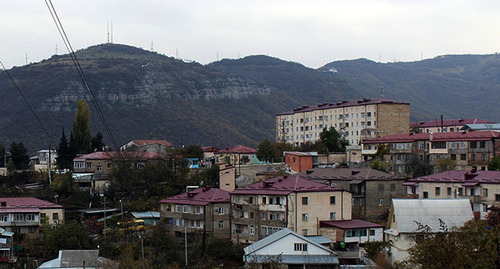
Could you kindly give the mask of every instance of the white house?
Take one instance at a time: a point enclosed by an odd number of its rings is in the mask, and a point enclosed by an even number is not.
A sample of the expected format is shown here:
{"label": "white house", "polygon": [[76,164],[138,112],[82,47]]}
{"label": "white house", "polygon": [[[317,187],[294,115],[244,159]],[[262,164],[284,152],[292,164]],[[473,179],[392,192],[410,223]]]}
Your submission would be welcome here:
{"label": "white house", "polygon": [[384,230],[386,241],[392,241],[391,251],[392,257],[396,261],[402,261],[408,258],[408,249],[412,246],[417,235],[424,233],[429,233],[448,232],[454,227],[462,227],[464,223],[474,218],[469,199],[392,199],[392,204],[389,216],[388,225],[389,229]]}
{"label": "white house", "polygon": [[117,263],[113,261],[99,256],[98,250],[60,250],[59,253],[58,258],[42,263],[37,269],[82,269],[113,268],[117,268]]}
{"label": "white house", "polygon": [[339,262],[336,253],[314,241],[285,228],[258,241],[244,249],[245,253],[243,258],[247,266],[255,266],[259,269],[267,264],[281,265],[279,268],[306,268],[310,267],[319,268],[338,268]]}

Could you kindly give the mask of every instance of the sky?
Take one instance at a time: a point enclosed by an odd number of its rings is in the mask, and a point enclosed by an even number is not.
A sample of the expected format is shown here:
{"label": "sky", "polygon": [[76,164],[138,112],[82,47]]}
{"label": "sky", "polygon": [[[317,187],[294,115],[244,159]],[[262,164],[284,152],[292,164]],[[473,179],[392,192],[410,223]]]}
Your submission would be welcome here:
{"label": "sky", "polygon": [[[254,0],[250,1],[228,0],[72,0],[52,0],[73,48],[77,50],[108,42],[108,32],[112,32],[113,43],[131,45],[189,61],[194,61],[205,64],[225,58],[235,59],[251,55],[262,54],[300,63],[311,68],[318,68],[332,61],[365,58],[378,62],[415,61],[451,54],[493,54],[500,51],[500,1],[496,0]],[[0,59],[8,69],[49,58],[55,54],[67,54],[66,50],[44,0],[2,0],[0,4]]]}

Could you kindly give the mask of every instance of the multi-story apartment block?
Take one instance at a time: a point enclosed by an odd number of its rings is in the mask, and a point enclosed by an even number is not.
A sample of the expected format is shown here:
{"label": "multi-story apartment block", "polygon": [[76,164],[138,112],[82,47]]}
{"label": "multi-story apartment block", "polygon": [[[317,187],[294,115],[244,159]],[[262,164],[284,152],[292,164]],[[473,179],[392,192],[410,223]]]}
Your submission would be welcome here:
{"label": "multi-story apartment block", "polygon": [[414,122],[410,123],[410,132],[423,132],[429,133],[452,132],[459,132],[461,128],[468,124],[485,124],[490,122],[485,120],[473,118],[474,119],[450,119],[446,120],[424,121]]}
{"label": "multi-story apartment block", "polygon": [[500,153],[500,133],[491,131],[475,131],[473,132],[424,133],[419,133],[399,134],[381,137],[376,139],[364,140],[362,143],[362,154],[365,161],[370,160],[374,156],[381,145],[385,146],[387,150],[383,158],[385,162],[389,163],[390,167],[392,173],[402,176],[411,177],[412,175],[410,165],[412,158],[416,158],[420,161],[427,161],[437,169],[436,165],[440,159],[450,158],[451,160],[456,161],[456,170],[471,170],[474,166],[478,167],[482,170],[486,170],[488,163],[492,158]]}
{"label": "multi-story apartment block", "polygon": [[328,128],[333,127],[352,145],[356,145],[360,143],[362,139],[371,138],[399,133],[404,133],[408,131],[407,126],[409,126],[409,103],[395,101],[386,99],[379,98],[377,99],[367,99],[348,101],[344,101],[332,104],[326,103],[311,107],[307,106],[300,107],[288,112],[281,113],[276,116],[276,141],[285,141],[297,146],[309,141],[314,142],[318,140],[323,128]]}
{"label": "multi-story apartment block", "polygon": [[185,232],[189,233],[200,232],[210,232],[214,237],[230,239],[230,196],[229,192],[215,188],[205,187],[191,191],[164,199],[160,201],[161,210],[160,215],[162,221],[168,225],[173,232],[180,234]]}
{"label": "multi-story apartment block", "polygon": [[405,195],[405,190],[402,185],[404,181],[403,178],[369,168],[314,168],[298,174],[297,175],[316,182],[351,191],[352,197],[352,217],[358,219],[364,219],[377,220],[387,215],[388,211],[390,207],[392,198],[401,198]]}
{"label": "multi-story apartment block", "polygon": [[470,171],[447,171],[417,178],[408,180],[403,184],[406,188],[406,192],[409,198],[430,199],[460,199],[469,198],[471,203],[473,212],[475,216],[484,219],[488,213],[488,209],[496,203],[500,203],[500,171],[483,171],[474,169]]}
{"label": "multi-story apartment block", "polygon": [[347,191],[311,181],[299,176],[282,176],[236,189],[231,194],[232,222],[232,241],[243,243],[254,243],[270,234],[285,228],[292,230],[304,235],[313,235],[318,234],[319,220],[351,220],[351,194]]}
{"label": "multi-story apartment block", "polygon": [[0,268],[13,268],[13,266],[9,266],[9,262],[11,264],[16,262],[18,257],[14,256],[14,251],[13,247],[14,245],[13,241],[14,237],[14,233],[12,232],[6,231],[5,229],[1,228],[0,229]]}
{"label": "multi-story apartment block", "polygon": [[60,205],[42,200],[32,197],[4,197],[0,199],[0,227],[10,232],[14,232],[18,234],[30,236],[37,236],[44,221],[50,224],[62,223],[64,220],[64,208]]}

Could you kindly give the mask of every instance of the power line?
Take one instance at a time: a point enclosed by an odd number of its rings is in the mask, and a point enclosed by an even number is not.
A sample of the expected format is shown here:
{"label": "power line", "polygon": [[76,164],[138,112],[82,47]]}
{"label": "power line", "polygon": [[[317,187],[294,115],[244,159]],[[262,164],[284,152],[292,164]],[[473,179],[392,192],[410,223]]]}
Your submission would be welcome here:
{"label": "power line", "polygon": [[42,128],[52,144],[56,148],[57,148],[57,144],[55,144],[52,138],[45,127],[42,123],[40,119],[34,111],[31,106],[28,102],[24,95],[21,91],[17,84],[14,80],[10,73],[5,67],[3,63],[3,62],[0,61],[0,63],[5,72],[8,76],[10,80],[20,95],[39,124]]}
{"label": "power line", "polygon": [[94,94],[91,88],[87,78],[74,51],[68,38],[65,32],[62,24],[52,3],[51,0],[45,0],[45,2],[60,34],[72,60],[78,72],[83,83],[85,88],[90,96],[92,101],[108,135],[110,138],[114,147],[121,157],[123,157],[121,153],[114,137],[109,126],[106,121],[100,107]]}

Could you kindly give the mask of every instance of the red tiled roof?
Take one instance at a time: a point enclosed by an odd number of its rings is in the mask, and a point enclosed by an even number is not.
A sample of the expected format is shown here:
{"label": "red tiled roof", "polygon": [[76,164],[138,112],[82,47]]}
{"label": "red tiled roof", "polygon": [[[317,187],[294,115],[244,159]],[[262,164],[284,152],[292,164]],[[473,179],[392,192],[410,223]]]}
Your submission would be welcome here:
{"label": "red tiled roof", "polygon": [[[63,206],[36,198],[32,197],[2,197],[0,200],[0,209],[5,210],[26,209],[28,210],[29,208],[34,209],[57,208],[63,208]],[[4,202],[7,204],[5,206],[1,206],[2,202]]]}
{"label": "red tiled roof", "polygon": [[[114,151],[107,152],[95,152],[83,155],[75,158],[74,161],[98,160],[112,160],[120,158],[118,152]],[[128,159],[138,159],[145,160],[156,159],[160,159],[164,156],[160,153],[156,152],[137,152],[121,152],[123,158]]]}
{"label": "red tiled roof", "polygon": [[298,176],[301,176],[307,179],[320,181],[335,180],[351,181],[353,180],[370,181],[377,180],[375,181],[386,180],[403,180],[403,178],[387,173],[370,168],[314,168],[306,171],[295,174]]}
{"label": "red tiled roof", "polygon": [[217,153],[233,153],[250,154],[254,154],[258,151],[256,149],[242,145],[237,145],[237,146],[226,148],[225,150],[221,150]]}
{"label": "red tiled roof", "polygon": [[217,152],[221,149],[214,147],[202,147],[202,151],[205,152]]}
{"label": "red tiled roof", "polygon": [[417,183],[420,182],[448,183],[461,183],[467,186],[472,186],[483,183],[492,184],[500,184],[500,171],[486,171],[480,170],[474,171],[454,170],[452,171],[447,171],[412,179],[407,180],[408,183],[413,182]]}
{"label": "red tiled roof", "polygon": [[[473,131],[469,132],[458,132],[436,133],[432,133],[432,141],[480,141],[491,140],[492,138],[496,138],[500,137],[500,133],[493,131]],[[431,140],[431,133],[406,133],[404,134],[397,134],[385,136],[373,139],[363,140],[362,144],[396,143],[404,143],[417,141],[422,140]]]}
{"label": "red tiled roof", "polygon": [[291,114],[319,110],[336,108],[345,107],[358,106],[362,105],[381,104],[410,104],[406,102],[395,101],[388,99],[378,98],[374,99],[366,98],[365,99],[357,100],[344,101],[335,103],[326,103],[320,104],[316,106],[303,106],[295,109],[291,111],[277,114],[280,115],[289,115]]}
{"label": "red tiled roof", "polygon": [[160,201],[160,203],[184,204],[191,205],[206,205],[212,203],[230,203],[230,193],[226,191],[216,188],[211,188],[200,188],[189,192],[166,198]]}
{"label": "red tiled roof", "polygon": [[342,191],[342,189],[336,188],[323,184],[311,181],[302,177],[293,175],[295,176],[283,176],[277,177],[236,189],[230,193],[233,194],[257,194],[280,195],[287,195],[293,192],[321,192],[338,191]]}
{"label": "red tiled roof", "polygon": [[428,121],[424,121],[414,122],[410,123],[410,127],[427,128],[431,127],[452,126],[459,126],[467,124],[492,123],[489,121],[484,120],[480,119],[474,118],[472,119],[453,119],[443,120],[443,121],[442,125],[440,120]]}
{"label": "red tiled roof", "polygon": [[354,219],[350,220],[336,220],[320,221],[320,227],[334,227],[339,228],[344,230],[349,229],[370,228],[379,228],[384,227],[383,225],[370,222],[362,220]]}
{"label": "red tiled roof", "polygon": [[143,146],[150,144],[154,144],[155,143],[167,146],[168,147],[172,147],[172,144],[166,140],[132,140],[136,145],[140,147]]}

